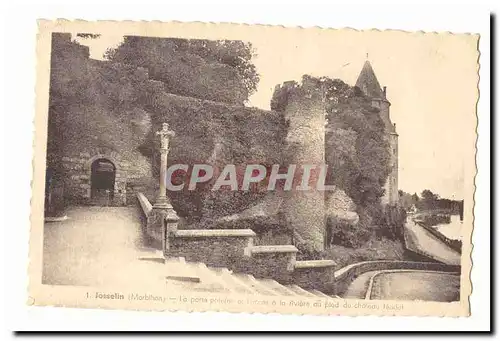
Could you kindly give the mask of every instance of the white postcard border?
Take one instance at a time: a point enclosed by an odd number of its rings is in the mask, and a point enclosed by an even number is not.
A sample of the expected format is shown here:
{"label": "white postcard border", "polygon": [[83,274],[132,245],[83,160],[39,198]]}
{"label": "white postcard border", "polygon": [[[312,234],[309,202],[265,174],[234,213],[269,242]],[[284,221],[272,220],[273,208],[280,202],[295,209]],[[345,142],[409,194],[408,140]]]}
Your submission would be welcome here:
{"label": "white postcard border", "polygon": [[[489,104],[488,95],[487,93],[489,84],[483,84],[488,82],[489,78],[488,76],[489,72],[485,73],[489,67],[487,60],[489,57],[487,52],[489,47],[485,40],[488,39],[488,34],[486,18],[483,16],[478,20],[473,28],[471,28],[474,21],[472,20],[460,22],[463,26],[470,25],[464,30],[467,31],[479,32],[482,34],[482,38],[480,42],[480,47],[482,52],[481,59],[481,68],[480,72],[481,76],[481,98],[478,105],[480,117],[479,127],[480,137],[478,143],[479,152],[478,153],[478,163],[481,168],[480,172],[476,180],[476,184],[478,187],[476,195],[476,226],[489,226],[488,220],[489,212],[488,203],[480,204],[480,198],[485,198],[488,194],[488,189],[489,185],[486,172],[482,173],[482,165],[485,164],[489,168],[488,150],[489,140],[488,132],[489,122],[488,111]],[[476,254],[480,254],[484,250],[488,251],[489,247],[487,243],[490,231],[480,231],[476,228],[473,240],[476,247],[473,254],[474,260],[474,267],[472,275],[474,283],[474,291],[471,300],[471,305],[476,298],[476,294],[488,293],[488,290],[481,289],[481,284],[486,282],[488,271],[488,267],[484,267],[489,263],[488,257],[481,256],[480,261],[476,261]],[[30,221],[28,220],[29,214],[26,214],[25,209],[27,208],[29,213],[29,205],[19,204],[16,209],[11,211],[7,217],[6,226],[12,225],[13,226],[26,227],[25,223]],[[22,138],[24,139],[22,145],[24,152],[21,157],[16,157],[16,155],[9,155],[7,159],[12,160],[20,161],[19,165],[24,165],[27,158],[26,156],[31,154],[31,142],[32,140],[28,129]],[[363,22],[364,24],[369,23],[370,27],[377,27],[384,28],[380,25],[382,21],[386,25],[391,19],[387,14],[379,16],[374,16],[370,18],[364,17]],[[22,100],[21,94],[18,94],[15,110],[10,110],[13,112],[33,112],[32,107],[28,107],[34,102],[30,101]],[[31,187],[27,186],[22,186],[23,191],[28,190],[28,193],[23,192],[22,194],[24,201],[8,187],[4,192],[13,193],[13,196],[16,202],[26,202],[26,198],[30,197],[29,191]],[[93,15],[91,9],[87,14],[83,11],[77,11],[78,18],[89,20],[103,18],[101,17],[97,18]],[[107,11],[113,16],[109,16],[118,19],[131,18],[133,17],[126,17],[131,14],[125,14],[125,17],[120,17],[119,11],[112,12],[112,8],[102,7],[103,12]],[[33,72],[33,75],[29,75],[30,68],[25,68],[27,72],[23,72],[23,67],[16,67],[16,68],[20,75],[28,75],[26,76],[17,76],[23,79],[31,79],[35,77]],[[432,20],[423,20],[423,17],[420,17],[420,29],[425,29],[423,24],[428,27],[432,27]],[[413,28],[403,26],[406,25],[399,20],[403,17],[398,14],[398,19],[396,20],[398,28],[409,30]],[[408,23],[412,22],[418,24],[418,11],[412,11],[411,16],[413,17],[413,21],[407,17]],[[136,19],[148,19],[148,16],[135,10],[128,13],[136,13]],[[342,322],[340,320],[349,320],[349,318],[339,317],[335,317],[335,324],[345,326],[346,321]],[[31,33],[33,37],[27,41],[33,41],[34,35],[36,31],[36,25],[27,26],[29,34],[31,28]],[[17,287],[21,287],[21,291],[24,296],[26,295],[25,286],[23,289],[22,281],[17,281]],[[316,25],[325,26],[324,24],[321,24],[321,20],[318,15],[313,21]],[[458,29],[453,27],[460,27],[460,23],[456,26],[457,22],[454,24],[448,24],[449,30],[456,30]],[[182,17],[178,16],[162,19],[165,21],[172,19],[182,20]],[[272,22],[266,22],[265,18],[257,21],[252,20],[248,22],[267,23],[274,23]],[[7,249],[8,254],[18,254],[12,247]],[[292,18],[291,25],[297,25],[310,26],[296,21],[295,23]],[[93,316],[99,315],[102,313],[107,314],[108,312],[93,311]],[[32,53],[34,58],[33,49],[34,45],[30,45],[31,49],[27,49],[26,53]],[[359,321],[351,324],[352,327],[360,327],[361,323]],[[25,127],[26,121],[30,121],[32,117],[27,119],[23,115],[22,121]],[[44,316],[46,311],[57,311],[57,309],[48,308],[44,308]],[[476,270],[479,275],[479,281],[474,281]],[[22,271],[22,262],[16,260],[17,267],[21,267]],[[379,327],[382,323],[380,321],[370,325],[374,328],[376,323]],[[208,17],[204,20],[217,21],[217,19]],[[65,15],[57,15],[54,17],[67,17],[71,18],[71,16]],[[26,178],[31,178],[31,168],[28,168],[28,172],[29,176]],[[22,240],[16,232],[15,240]],[[339,27],[335,24],[332,23],[326,26],[335,27]],[[388,325],[397,326],[394,322],[389,321]],[[26,94],[34,94],[34,91],[23,92],[27,96]],[[474,304],[473,306],[473,315],[480,312],[476,309],[474,312]],[[22,106],[23,102],[29,105],[26,109]],[[42,308],[29,308],[32,312]],[[59,315],[65,315],[70,311],[66,310]],[[464,327],[465,322],[463,321],[455,327],[456,329],[460,324]],[[18,250],[28,250],[21,247],[16,246]],[[293,317],[283,317],[284,320],[291,319],[293,320]],[[489,298],[485,300],[481,299],[483,303],[489,302]],[[44,17],[39,14],[35,14],[36,18]],[[17,170],[16,170],[16,174],[26,174]],[[275,319],[271,315],[267,315],[266,318]],[[451,17],[447,17],[444,21],[448,22]],[[430,322],[424,322],[432,329],[432,325],[427,324]],[[331,22],[334,22],[334,16],[331,16]],[[24,328],[22,326],[18,325],[16,329]],[[470,18],[470,11],[466,11],[469,18]],[[481,180],[482,175],[485,174],[485,179]],[[484,222],[480,222],[482,218],[486,218]],[[15,178],[19,179],[21,175],[17,175]],[[225,318],[221,317],[221,321],[227,318],[227,315]],[[41,313],[31,314],[31,316],[40,314]],[[482,185],[482,184],[483,180],[486,185],[487,186]],[[356,27],[356,25],[348,25],[352,27]],[[25,60],[27,58],[21,58],[21,61]],[[364,319],[363,317],[359,317],[356,319]],[[486,152],[485,157],[481,154]],[[304,317],[300,317],[302,322],[305,316]],[[20,104],[23,109],[20,111]],[[432,28],[429,30],[434,30],[437,28]],[[22,231],[20,231],[19,235],[22,235]],[[481,232],[486,232],[485,236]],[[208,314],[213,315],[213,313],[203,313]],[[431,318],[426,318],[426,320],[433,319]],[[57,315],[60,313],[56,312],[54,313]],[[27,238],[23,241],[26,243]],[[24,258],[15,258],[18,259],[26,259]],[[275,325],[276,321],[271,324]],[[238,20],[230,20],[234,22]],[[16,140],[19,136],[15,136]],[[213,317],[217,320],[217,316]],[[180,324],[172,324],[178,326]],[[287,22],[283,20],[282,23]],[[378,24],[375,22],[379,20]],[[461,28],[459,31],[465,29]],[[486,187],[484,189],[480,186]],[[424,14],[421,11],[420,14]],[[34,27],[35,31],[32,31]],[[34,66],[34,63],[30,64]],[[32,90],[35,87],[31,87]],[[8,137],[11,137],[9,133]],[[16,219],[12,219],[10,218],[18,218]],[[23,263],[27,265],[27,262]],[[119,313],[118,311],[113,313]],[[136,313],[140,315],[142,313]],[[95,319],[99,321],[99,318]],[[15,243],[10,243],[11,245]],[[483,304],[480,305],[484,307]],[[33,80],[34,85],[34,78]]]}

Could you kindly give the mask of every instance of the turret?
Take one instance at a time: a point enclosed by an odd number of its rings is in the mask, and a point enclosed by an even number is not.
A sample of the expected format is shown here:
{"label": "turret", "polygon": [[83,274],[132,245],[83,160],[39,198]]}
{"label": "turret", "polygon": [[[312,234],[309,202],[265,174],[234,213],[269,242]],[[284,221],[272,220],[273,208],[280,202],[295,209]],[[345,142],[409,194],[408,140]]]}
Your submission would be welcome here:
{"label": "turret", "polygon": [[[294,176],[297,180],[301,179],[303,173],[302,166],[315,166],[311,173],[311,178],[318,174],[316,167],[325,164],[325,107],[322,91],[314,81],[304,76],[301,86],[294,82],[287,82],[281,87],[276,88],[276,99],[272,105],[272,109],[282,111],[289,124],[287,139],[289,162],[298,166]],[[294,187],[291,191],[287,191],[284,206],[284,214],[290,225],[289,227],[293,232],[294,243],[300,250],[315,251],[322,251],[324,247],[324,239],[326,223],[325,219],[324,192],[313,187],[306,190]]]}
{"label": "turret", "polygon": [[372,106],[379,110],[379,114],[385,125],[386,137],[389,143],[389,151],[391,159],[390,162],[390,173],[386,182],[385,189],[385,194],[381,201],[385,204],[394,205],[398,203],[398,136],[395,124],[392,124],[390,117],[390,108],[391,104],[387,98],[387,86],[381,86],[369,61],[367,60],[364,64],[356,82],[356,86],[371,100]]}

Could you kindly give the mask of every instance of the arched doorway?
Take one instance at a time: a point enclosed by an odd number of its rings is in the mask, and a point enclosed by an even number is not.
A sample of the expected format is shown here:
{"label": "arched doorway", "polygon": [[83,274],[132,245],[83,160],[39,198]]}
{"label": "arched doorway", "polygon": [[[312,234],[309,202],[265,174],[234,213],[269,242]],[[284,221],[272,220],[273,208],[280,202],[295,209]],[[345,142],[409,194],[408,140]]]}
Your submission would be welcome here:
{"label": "arched doorway", "polygon": [[92,163],[91,168],[91,200],[93,204],[105,206],[106,205],[111,205],[114,195],[116,168],[112,162],[104,158],[99,158]]}

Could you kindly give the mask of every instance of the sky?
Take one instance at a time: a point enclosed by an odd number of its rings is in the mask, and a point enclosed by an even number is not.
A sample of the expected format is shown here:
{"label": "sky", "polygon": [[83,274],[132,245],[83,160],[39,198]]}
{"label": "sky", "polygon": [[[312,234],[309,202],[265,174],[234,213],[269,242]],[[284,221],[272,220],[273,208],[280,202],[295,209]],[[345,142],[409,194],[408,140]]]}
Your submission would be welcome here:
{"label": "sky", "polygon": [[[261,78],[257,90],[250,98],[248,105],[268,109],[275,85],[291,80],[300,80],[303,74],[338,78],[353,86],[364,63],[368,58],[382,87],[387,85],[387,97],[391,104],[390,115],[399,135],[399,189],[412,193],[418,193],[427,188],[443,197],[453,199],[464,199],[464,173],[473,161],[470,157],[471,140],[463,138],[475,127],[475,107],[477,99],[477,41],[470,35],[404,33],[400,31],[382,32],[378,31],[304,30],[271,30],[265,34],[252,34],[238,38],[252,43],[255,53],[253,61]],[[116,47],[123,40],[121,35],[103,35],[97,39],[76,39],[81,43],[90,46],[91,58],[101,59],[105,49]]]}

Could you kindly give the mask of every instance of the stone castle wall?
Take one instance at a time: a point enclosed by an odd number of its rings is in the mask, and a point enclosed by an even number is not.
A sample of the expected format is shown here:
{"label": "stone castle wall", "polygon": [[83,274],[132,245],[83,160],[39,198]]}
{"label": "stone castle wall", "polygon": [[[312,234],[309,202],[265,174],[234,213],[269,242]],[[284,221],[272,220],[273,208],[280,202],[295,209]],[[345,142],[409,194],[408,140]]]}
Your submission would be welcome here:
{"label": "stone castle wall", "polygon": [[152,179],[150,162],[138,152],[133,154],[132,158],[126,157],[117,152],[106,148],[89,146],[68,150],[66,154],[61,159],[65,174],[63,180],[65,191],[65,199],[72,203],[79,204],[91,204],[91,166],[93,162],[99,159],[105,159],[113,163],[116,169],[114,191],[110,205],[119,206],[135,202],[135,195],[136,191],[142,190],[143,183],[142,179]]}
{"label": "stone castle wall", "polygon": [[[114,187],[109,195],[108,205],[124,205],[135,202],[135,190],[150,192],[149,188],[154,186],[150,160],[140,152],[140,148],[151,128],[150,114],[140,109],[127,107],[119,108],[108,103],[111,95],[104,93],[98,86],[107,87],[113,78],[130,80],[139,84],[148,82],[147,73],[144,69],[125,66],[116,67],[108,62],[89,59],[89,52],[87,47],[71,41],[71,35],[66,33],[54,33],[52,38],[51,71],[51,96],[50,101],[47,158],[47,167],[53,170],[54,179],[51,183],[52,188],[62,189],[62,199],[66,205],[77,204],[91,204],[91,168],[94,161],[104,159],[112,163],[115,169]],[[76,83],[76,87],[86,85],[85,92],[75,90],[75,85],[70,82]],[[126,90],[131,83],[125,83],[121,86]],[[118,96],[127,95],[118,92]]]}

